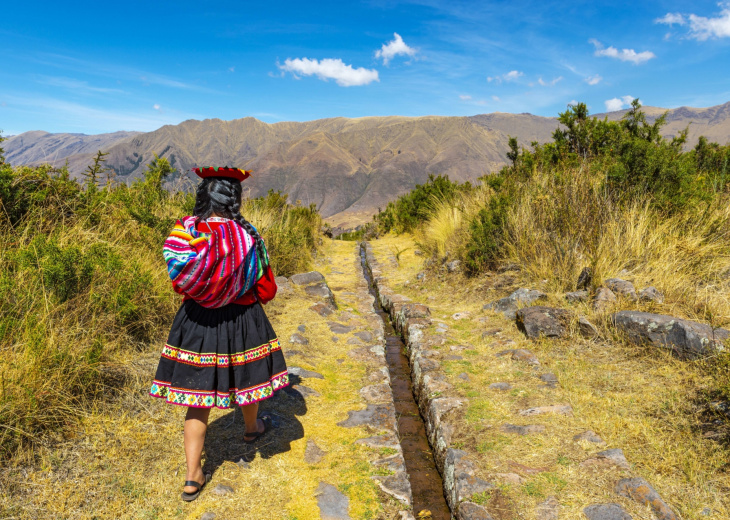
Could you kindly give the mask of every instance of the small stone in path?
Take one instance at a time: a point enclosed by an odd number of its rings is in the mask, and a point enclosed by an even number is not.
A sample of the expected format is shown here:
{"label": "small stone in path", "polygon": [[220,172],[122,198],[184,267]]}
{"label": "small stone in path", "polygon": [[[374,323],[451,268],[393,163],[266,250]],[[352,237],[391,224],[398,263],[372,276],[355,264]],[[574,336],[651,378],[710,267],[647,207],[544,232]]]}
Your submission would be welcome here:
{"label": "small stone in path", "polygon": [[508,383],[504,382],[496,382],[498,383],[493,383],[489,385],[489,388],[493,390],[497,390],[504,391],[509,390],[513,387]]}
{"label": "small stone in path", "polygon": [[549,413],[553,413],[567,415],[572,415],[572,407],[569,405],[551,405],[549,406],[537,407],[531,408],[524,410],[519,411],[519,415],[524,416],[528,416],[539,415]]}
{"label": "small stone in path", "polygon": [[391,401],[393,398],[391,389],[388,384],[383,383],[383,384],[372,385],[364,387],[360,390],[360,394],[367,403],[383,403]]}
{"label": "small stone in path", "polygon": [[587,459],[581,463],[581,467],[592,467],[597,468],[615,466],[622,469],[629,470],[630,468],[629,464],[624,455],[622,449],[610,449],[599,453],[593,458]]}
{"label": "small stone in path", "polygon": [[365,410],[349,411],[347,419],[337,423],[338,426],[347,427],[365,426],[373,430],[390,430],[394,431],[397,430],[394,405],[391,403],[385,404],[368,404]]}
{"label": "small stone in path", "polygon": [[525,481],[525,479],[519,475],[515,473],[498,473],[494,475],[500,479],[508,483],[518,485],[522,485]]}
{"label": "small stone in path", "polygon": [[471,317],[471,313],[467,311],[463,311],[465,312],[458,312],[452,315],[451,318],[458,321],[459,320],[468,319]]}
{"label": "small stone in path", "polygon": [[332,332],[336,334],[345,334],[350,332],[355,328],[353,327],[345,325],[340,323],[334,322],[328,322],[327,324]]}
{"label": "small stone in path", "polygon": [[216,516],[217,515],[213,512],[205,512],[200,518],[200,520],[215,520]]}
{"label": "small stone in path", "polygon": [[470,502],[463,502],[459,504],[458,517],[459,520],[493,520],[493,518],[483,506]]}
{"label": "small stone in path", "polygon": [[558,520],[559,504],[557,497],[551,496],[541,503],[537,505],[536,512],[536,520]]}
{"label": "small stone in path", "polygon": [[578,290],[580,291],[569,292],[565,294],[566,300],[571,303],[582,302],[587,301],[589,297],[588,291],[584,290]]}
{"label": "small stone in path", "polygon": [[320,302],[313,305],[308,308],[321,316],[326,317],[334,313],[331,307],[323,303]]}
{"label": "small stone in path", "polygon": [[392,432],[387,434],[379,435],[356,440],[354,444],[361,444],[374,449],[387,448],[394,449],[398,451],[401,449],[397,438]]}
{"label": "small stone in path", "polygon": [[325,482],[320,482],[316,492],[321,520],[351,520],[348,513],[349,507],[349,501],[348,497],[339,492],[336,487]]}
{"label": "small stone in path", "polygon": [[320,448],[312,439],[308,439],[305,451],[304,459],[307,464],[318,464],[324,457],[327,453]]}
{"label": "small stone in path", "polygon": [[457,376],[457,377],[463,380],[468,381],[470,380],[469,375],[465,372],[461,373]]}
{"label": "small stone in path", "polygon": [[575,435],[573,438],[574,441],[585,441],[590,442],[596,444],[602,445],[606,444],[604,440],[594,432],[589,430],[579,434]]}
{"label": "small stone in path", "polygon": [[632,516],[627,513],[620,505],[613,503],[611,504],[598,504],[589,506],[584,508],[583,512],[588,519],[589,520],[633,520]]}
{"label": "small stone in path", "polygon": [[661,304],[664,302],[664,295],[654,287],[650,286],[642,290],[639,294],[639,299],[642,301],[652,301]]}
{"label": "small stone in path", "polygon": [[579,319],[579,329],[581,336],[587,339],[592,339],[598,336],[599,334],[597,327],[590,322],[587,318],[581,316]]}
{"label": "small stone in path", "polygon": [[406,471],[404,456],[399,453],[394,455],[379,459],[371,461],[371,465],[378,467],[383,467],[388,470],[394,473]]}
{"label": "small stone in path", "polygon": [[336,336],[332,336],[332,338],[331,338],[333,342],[338,342],[339,340],[340,339]]}
{"label": "small stone in path", "polygon": [[304,324],[297,326],[297,330],[302,333],[305,333],[306,331],[306,326]]}
{"label": "small stone in path", "polygon": [[412,493],[411,486],[405,471],[399,471],[393,475],[383,476],[376,476],[372,477],[381,489],[386,493],[392,496],[401,502],[409,506],[412,505]]}
{"label": "small stone in path", "polygon": [[619,495],[630,498],[643,505],[649,505],[658,519],[659,520],[677,520],[677,516],[662,499],[661,497],[647,481],[642,478],[627,478],[619,481],[616,486],[616,491]]}
{"label": "small stone in path", "polygon": [[558,379],[556,375],[552,373],[545,373],[540,376],[540,379],[544,382],[550,384],[556,384],[558,383]]}
{"label": "small stone in path", "polygon": [[609,289],[604,287],[600,287],[597,291],[594,297],[593,304],[595,311],[600,312],[605,310],[613,305],[617,300],[616,295]]}
{"label": "small stone in path", "polygon": [[357,337],[363,341],[367,342],[371,342],[374,338],[372,333],[369,331],[360,331],[353,334]]}
{"label": "small stone in path", "polygon": [[496,328],[495,329],[491,329],[484,332],[482,334],[483,337],[491,336],[495,336],[499,335],[502,331],[502,329]]}
{"label": "small stone in path", "polygon": [[346,343],[349,345],[364,345],[363,341],[356,337],[349,337]]}
{"label": "small stone in path", "polygon": [[454,345],[449,347],[450,350],[455,352],[467,350],[472,347],[464,345]]}
{"label": "small stone in path", "polygon": [[221,484],[217,484],[213,490],[213,493],[222,496],[228,495],[234,493],[234,489],[232,487],[225,485]]}
{"label": "small stone in path", "polygon": [[323,375],[319,373],[294,366],[292,367],[288,367],[288,371],[290,374],[298,376],[302,378],[313,378],[324,379]]}
{"label": "small stone in path", "polygon": [[298,333],[295,333],[291,335],[290,339],[290,343],[304,345],[308,345],[309,343],[308,339]]}
{"label": "small stone in path", "polygon": [[314,271],[292,275],[289,279],[290,282],[299,285],[305,285],[313,283],[321,282],[325,280],[324,276],[320,273],[315,271]]}
{"label": "small stone in path", "polygon": [[509,349],[497,353],[497,356],[501,356],[509,354],[512,360],[519,361],[523,361],[529,365],[536,366],[540,364],[538,359],[536,355],[530,351],[525,349]]}
{"label": "small stone in path", "polygon": [[500,427],[501,431],[505,433],[515,434],[523,436],[530,434],[542,433],[546,430],[545,426],[541,425],[522,425],[522,426],[510,424],[505,424]]}

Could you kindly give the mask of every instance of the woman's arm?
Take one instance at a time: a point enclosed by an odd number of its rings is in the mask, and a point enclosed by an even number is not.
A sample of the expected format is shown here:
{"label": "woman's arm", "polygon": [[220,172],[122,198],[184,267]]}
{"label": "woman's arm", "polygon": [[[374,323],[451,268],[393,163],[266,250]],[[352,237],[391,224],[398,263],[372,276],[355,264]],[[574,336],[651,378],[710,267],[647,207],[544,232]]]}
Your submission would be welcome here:
{"label": "woman's arm", "polygon": [[274,274],[270,266],[267,266],[261,279],[259,279],[254,287],[254,290],[257,298],[261,304],[266,304],[274,298],[277,292],[277,287]]}

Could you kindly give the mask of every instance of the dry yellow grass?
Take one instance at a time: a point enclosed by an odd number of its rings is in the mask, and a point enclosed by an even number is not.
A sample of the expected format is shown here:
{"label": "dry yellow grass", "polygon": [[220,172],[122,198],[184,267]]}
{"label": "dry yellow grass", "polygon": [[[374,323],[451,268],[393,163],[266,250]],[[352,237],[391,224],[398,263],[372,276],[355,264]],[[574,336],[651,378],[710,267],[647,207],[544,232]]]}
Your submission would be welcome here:
{"label": "dry yellow grass", "polygon": [[[627,473],[614,469],[591,472],[579,464],[605,448],[623,449],[634,474],[646,478],[683,519],[730,518],[730,476],[727,470],[730,448],[703,436],[702,419],[696,415],[695,399],[714,383],[701,364],[679,361],[657,350],[626,345],[614,338],[590,343],[576,335],[565,340],[532,342],[524,338],[512,322],[481,308],[485,304],[505,295],[521,284],[534,283],[530,273],[524,271],[510,283],[512,273],[467,279],[459,275],[442,275],[428,270],[425,284],[416,280],[416,274],[422,270],[423,257],[414,255],[414,242],[409,236],[388,236],[372,243],[391,289],[430,306],[433,318],[449,324],[448,342],[439,348],[444,354],[460,354],[464,359],[441,362],[457,393],[470,401],[463,420],[458,422],[452,445],[472,453],[483,478],[499,484],[506,510],[504,518],[535,518],[535,506],[553,494],[559,498],[561,518],[582,518],[582,508],[595,503],[620,503],[637,519],[653,520],[650,510],[615,494],[612,487]],[[570,403],[575,414],[571,417],[552,415],[521,417],[517,412],[528,407]],[[504,349],[525,348],[534,352],[543,364],[538,372],[526,364],[495,355]],[[510,483],[497,475],[516,471],[510,461],[533,467],[547,467],[548,471],[533,476],[523,475],[523,484]],[[502,424],[545,424],[547,433],[522,437],[499,431]],[[572,436],[592,429],[608,443],[604,448],[573,441]],[[561,384],[555,389],[544,388],[539,374],[553,372]],[[488,385],[495,382],[511,382],[513,389],[506,392],[489,391]],[[548,305],[567,306],[559,293],[549,293]],[[452,314],[465,311],[472,313],[469,320],[453,320]],[[451,345],[469,345],[468,350],[451,352]],[[482,331],[501,329],[498,334],[482,338]],[[392,252],[403,250],[396,267]],[[466,371],[469,382],[456,377]],[[701,514],[706,507],[713,511],[708,517]],[[480,497],[488,502],[495,497]],[[504,282],[501,289],[491,288]]]}
{"label": "dry yellow grass", "polygon": [[[0,501],[0,518],[114,519],[119,518],[163,519],[197,519],[204,511],[214,511],[219,519],[267,519],[306,520],[319,518],[315,491],[321,480],[338,487],[350,500],[350,517],[360,519],[393,518],[397,504],[379,491],[370,477],[376,473],[368,461],[373,452],[352,442],[367,435],[362,428],[337,428],[336,423],[347,418],[347,411],[365,407],[358,392],[366,369],[347,355],[346,334],[335,342],[325,320],[308,309],[312,302],[295,286],[290,293],[283,292],[265,308],[284,346],[287,363],[322,373],[326,379],[304,379],[301,383],[322,394],[304,401],[283,395],[263,402],[261,407],[277,414],[282,426],[267,443],[263,442],[247,469],[233,463],[242,454],[251,453],[242,442],[243,428],[240,411],[213,410],[204,458],[215,467],[212,484],[197,501],[187,504],[179,499],[185,467],[182,440],[183,409],[146,396],[158,358],[158,344],[137,352],[127,351],[116,360],[134,374],[117,399],[87,411],[80,427],[73,434],[39,448],[33,463],[16,461],[2,473]],[[358,301],[353,294],[361,277],[355,243],[326,241],[325,254],[316,268],[326,275],[341,307],[334,319],[362,327],[366,322],[358,317]],[[303,323],[310,345],[293,347],[306,355],[286,355],[289,348],[288,337]],[[327,454],[321,463],[311,466],[302,460],[308,439],[314,440]],[[212,493],[212,487],[220,483],[232,486],[236,493],[222,498]]]}

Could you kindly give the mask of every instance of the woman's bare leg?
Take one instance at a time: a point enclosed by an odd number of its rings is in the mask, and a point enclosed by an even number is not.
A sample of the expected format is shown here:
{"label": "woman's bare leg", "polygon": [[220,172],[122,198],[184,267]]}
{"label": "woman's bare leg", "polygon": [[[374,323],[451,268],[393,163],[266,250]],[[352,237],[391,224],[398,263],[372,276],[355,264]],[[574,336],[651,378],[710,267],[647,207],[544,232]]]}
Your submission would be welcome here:
{"label": "woman's bare leg", "polygon": [[[206,408],[198,408],[188,407],[184,428],[184,440],[187,469],[185,481],[193,480],[201,484],[205,483],[201,463],[201,459],[207,427],[210,409]],[[188,493],[194,493],[197,489],[191,486],[185,486],[184,491]]]}
{"label": "woman's bare leg", "polygon": [[247,405],[241,407],[244,419],[246,434],[249,434],[263,431],[265,426],[262,421],[258,420],[258,402]]}

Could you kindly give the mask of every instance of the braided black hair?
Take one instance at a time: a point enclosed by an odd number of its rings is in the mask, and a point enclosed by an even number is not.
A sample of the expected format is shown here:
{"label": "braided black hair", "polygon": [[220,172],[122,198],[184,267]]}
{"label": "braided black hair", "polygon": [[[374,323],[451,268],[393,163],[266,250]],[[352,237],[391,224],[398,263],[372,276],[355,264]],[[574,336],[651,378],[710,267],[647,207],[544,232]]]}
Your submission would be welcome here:
{"label": "braided black hair", "polygon": [[219,216],[234,220],[239,223],[254,240],[259,255],[264,265],[268,265],[268,258],[265,252],[263,239],[255,229],[240,213],[242,194],[242,187],[241,182],[231,178],[223,177],[206,177],[197,188],[195,204],[193,214],[199,221],[204,221],[214,213]]}

